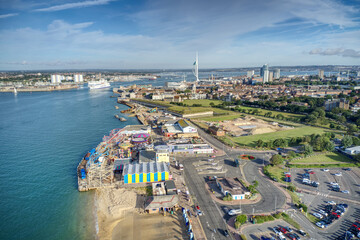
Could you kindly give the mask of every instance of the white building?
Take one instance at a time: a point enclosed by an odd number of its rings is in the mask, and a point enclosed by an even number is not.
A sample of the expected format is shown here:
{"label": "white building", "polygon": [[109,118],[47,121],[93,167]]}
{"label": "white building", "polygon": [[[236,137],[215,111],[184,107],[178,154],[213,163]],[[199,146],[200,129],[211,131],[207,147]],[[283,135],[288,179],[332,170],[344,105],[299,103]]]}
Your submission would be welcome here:
{"label": "white building", "polygon": [[192,133],[197,132],[197,129],[191,126],[190,125],[186,120],[182,119],[178,121],[177,124],[181,129],[183,133]]}
{"label": "white building", "polygon": [[280,69],[275,69],[274,74],[274,79],[280,79]]}
{"label": "white building", "polygon": [[61,83],[62,80],[64,80],[64,76],[56,74],[52,75],[51,76],[51,83],[57,84],[55,83]]}
{"label": "white building", "polygon": [[74,77],[74,82],[83,82],[83,75],[81,74],[75,74]]}

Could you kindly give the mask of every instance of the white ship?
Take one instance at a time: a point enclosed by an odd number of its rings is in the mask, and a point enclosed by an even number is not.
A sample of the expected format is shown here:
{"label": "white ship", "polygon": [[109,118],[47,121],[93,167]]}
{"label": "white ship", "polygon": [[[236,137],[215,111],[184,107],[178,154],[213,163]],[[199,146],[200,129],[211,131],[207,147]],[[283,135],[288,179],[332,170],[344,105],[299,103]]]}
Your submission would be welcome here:
{"label": "white ship", "polygon": [[88,87],[91,89],[96,89],[109,88],[110,86],[110,84],[107,80],[103,79],[99,80],[101,81],[92,81],[88,82]]}

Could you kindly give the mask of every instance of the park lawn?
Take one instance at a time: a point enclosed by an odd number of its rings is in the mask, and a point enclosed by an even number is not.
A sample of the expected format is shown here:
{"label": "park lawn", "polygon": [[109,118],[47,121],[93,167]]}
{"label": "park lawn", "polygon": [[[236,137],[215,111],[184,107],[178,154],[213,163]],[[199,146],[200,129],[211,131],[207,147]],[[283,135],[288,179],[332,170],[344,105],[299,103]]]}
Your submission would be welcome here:
{"label": "park lawn", "polygon": [[322,134],[331,131],[321,128],[314,127],[308,126],[303,126],[305,127],[300,127],[288,130],[279,131],[277,132],[260,134],[247,136],[235,137],[232,140],[240,145],[243,145],[252,147],[256,147],[256,142],[260,139],[266,142],[270,140],[274,140],[280,138],[285,138],[290,139],[293,137],[300,137],[313,134]]}
{"label": "park lawn", "polygon": [[260,113],[258,114],[263,116],[266,114],[264,113],[271,112],[273,117],[275,115],[282,114],[284,117],[289,118],[299,118],[305,116],[301,114],[297,114],[284,112],[270,110],[260,109],[262,108],[249,107],[240,105],[239,107],[243,109],[250,109],[254,110],[255,109],[259,110]]}
{"label": "park lawn", "polygon": [[204,107],[209,107],[211,102],[212,103],[215,105],[218,105],[222,103],[224,101],[218,100],[201,99],[197,100],[184,100],[183,103],[188,105],[191,106],[194,104],[200,104]]}
{"label": "park lawn", "polygon": [[330,152],[323,154],[319,155],[315,155],[310,157],[299,159],[298,159],[291,161],[291,164],[335,164],[350,163],[354,163],[354,161],[342,154],[335,152]]}
{"label": "park lawn", "polygon": [[286,170],[278,166],[276,166],[268,165],[267,168],[272,177],[274,177],[279,181],[277,182],[286,183],[283,179],[284,179],[284,172],[286,172]]}

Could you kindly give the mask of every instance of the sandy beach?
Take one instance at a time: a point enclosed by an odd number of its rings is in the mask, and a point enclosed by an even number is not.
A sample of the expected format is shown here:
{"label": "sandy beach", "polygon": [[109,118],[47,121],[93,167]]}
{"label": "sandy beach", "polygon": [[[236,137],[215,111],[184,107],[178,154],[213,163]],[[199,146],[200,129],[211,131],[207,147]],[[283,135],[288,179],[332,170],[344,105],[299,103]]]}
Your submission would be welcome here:
{"label": "sandy beach", "polygon": [[97,209],[98,235],[98,239],[103,240],[109,240],[113,239],[120,240],[143,239],[153,240],[170,239],[187,239],[187,235],[181,213],[175,214],[174,215],[168,214],[166,216],[159,214],[149,214],[144,212],[144,202],[146,194],[145,188],[122,188],[118,189],[114,188],[104,188],[96,190],[96,196],[95,204]]}
{"label": "sandy beach", "polygon": [[98,239],[112,239],[112,232],[117,223],[124,219],[126,215],[141,211],[143,205],[145,192],[140,189],[126,189],[122,188],[118,189],[114,188],[105,188],[96,190],[96,199],[97,217],[99,230],[98,235]]}

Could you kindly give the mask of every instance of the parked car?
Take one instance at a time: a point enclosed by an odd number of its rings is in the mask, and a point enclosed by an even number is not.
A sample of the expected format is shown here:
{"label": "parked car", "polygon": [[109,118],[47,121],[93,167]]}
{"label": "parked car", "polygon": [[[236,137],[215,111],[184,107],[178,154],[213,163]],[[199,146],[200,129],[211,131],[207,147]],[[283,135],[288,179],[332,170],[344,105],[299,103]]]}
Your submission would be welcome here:
{"label": "parked car", "polygon": [[228,230],[224,230],[224,235],[225,237],[229,237],[229,233]]}
{"label": "parked car", "polygon": [[281,227],[279,229],[282,233],[286,234],[287,232],[287,230],[285,228]]}
{"label": "parked car", "polygon": [[315,174],[315,172],[313,171],[309,171],[309,174]]}
{"label": "parked car", "polygon": [[336,205],[336,202],[332,201],[327,201],[326,203],[330,204],[331,205]]}
{"label": "parked car", "polygon": [[275,227],[272,229],[276,235],[281,234],[280,230],[276,227]]}
{"label": "parked car", "polygon": [[321,223],[323,222],[317,222],[316,225],[317,226],[320,228],[324,228],[324,224]]}
{"label": "parked car", "polygon": [[338,173],[333,174],[336,176],[342,176],[342,173],[340,172]]}
{"label": "parked car", "polygon": [[322,169],[322,171],[327,172],[329,172],[329,169]]}
{"label": "parked car", "polygon": [[200,208],[197,204],[196,209],[199,210],[200,210]]}
{"label": "parked car", "polygon": [[328,226],[324,223],[326,222],[321,221],[319,222],[316,223],[316,225],[320,228],[324,228]]}
{"label": "parked car", "polygon": [[313,213],[312,214],[312,215],[320,219],[321,219],[324,217],[320,214],[315,212]]}
{"label": "parked car", "polygon": [[293,231],[290,227],[286,226],[285,229],[290,233],[294,232]]}
{"label": "parked car", "polygon": [[333,186],[335,185],[336,186],[340,185],[336,182],[330,182],[330,185],[334,185]]}
{"label": "parked car", "polygon": [[351,171],[351,168],[343,168],[343,170],[347,171]]}
{"label": "parked car", "polygon": [[342,193],[349,194],[349,191],[347,190],[343,190]]}
{"label": "parked car", "polygon": [[203,214],[201,210],[197,210],[198,215],[200,216],[204,215]]}
{"label": "parked car", "polygon": [[319,213],[325,216],[328,216],[328,212],[327,214],[324,210],[319,210]]}
{"label": "parked car", "polygon": [[290,233],[289,234],[288,232],[287,237],[292,240],[297,240],[294,234]]}
{"label": "parked car", "polygon": [[302,231],[304,230],[299,230],[299,234],[301,234],[303,236],[307,236],[306,232]]}

